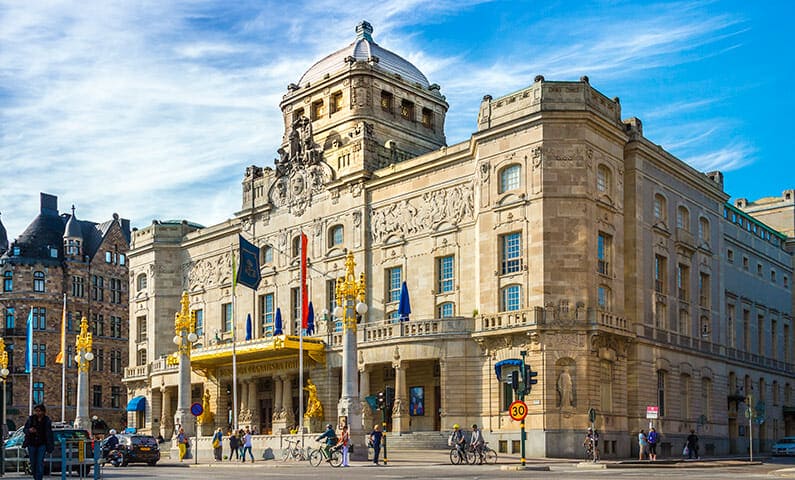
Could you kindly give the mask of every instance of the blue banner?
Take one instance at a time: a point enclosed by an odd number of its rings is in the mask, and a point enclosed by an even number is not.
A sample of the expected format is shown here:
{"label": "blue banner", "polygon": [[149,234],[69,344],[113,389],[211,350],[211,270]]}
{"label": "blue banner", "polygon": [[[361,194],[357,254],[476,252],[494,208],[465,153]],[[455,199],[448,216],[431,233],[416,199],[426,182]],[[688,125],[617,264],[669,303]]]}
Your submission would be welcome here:
{"label": "blue banner", "polygon": [[237,283],[248,287],[255,290],[257,289],[261,280],[261,276],[259,264],[259,248],[246,240],[239,234],[239,244],[240,252],[239,267],[237,271]]}
{"label": "blue banner", "polygon": [[25,373],[31,373],[32,369],[33,351],[33,309],[31,306],[29,313],[26,326],[26,338],[25,361]]}

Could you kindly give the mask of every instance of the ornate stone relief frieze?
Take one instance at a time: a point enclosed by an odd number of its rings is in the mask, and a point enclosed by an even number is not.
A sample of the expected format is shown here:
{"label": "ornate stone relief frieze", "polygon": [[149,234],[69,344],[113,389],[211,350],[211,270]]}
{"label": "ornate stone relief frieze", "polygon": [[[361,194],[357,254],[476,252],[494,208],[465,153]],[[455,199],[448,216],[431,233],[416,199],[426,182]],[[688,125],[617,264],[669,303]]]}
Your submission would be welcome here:
{"label": "ornate stone relief frieze", "polygon": [[225,278],[231,277],[231,260],[229,251],[216,256],[183,263],[181,267],[183,288],[192,291],[198,289],[207,289],[211,287],[215,287],[223,283]]}
{"label": "ornate stone relief frieze", "polygon": [[441,223],[445,222],[455,225],[466,219],[474,218],[474,184],[471,182],[451,187],[427,192],[415,197],[376,208],[372,208],[370,212],[372,240],[377,243],[385,240],[391,235],[396,234],[406,236],[413,234],[435,230]]}

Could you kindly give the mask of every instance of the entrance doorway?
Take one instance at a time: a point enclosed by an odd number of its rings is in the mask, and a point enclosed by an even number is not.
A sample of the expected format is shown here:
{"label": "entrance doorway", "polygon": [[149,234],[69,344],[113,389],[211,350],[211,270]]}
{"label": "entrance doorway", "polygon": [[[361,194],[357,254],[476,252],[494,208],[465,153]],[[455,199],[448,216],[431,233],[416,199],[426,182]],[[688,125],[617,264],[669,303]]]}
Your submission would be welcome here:
{"label": "entrance doorway", "polygon": [[269,398],[260,400],[260,408],[261,428],[260,430],[262,434],[268,435],[272,434],[272,430],[273,400]]}
{"label": "entrance doorway", "polygon": [[441,431],[441,386],[434,386],[434,404],[435,408],[434,417],[433,427],[435,431]]}

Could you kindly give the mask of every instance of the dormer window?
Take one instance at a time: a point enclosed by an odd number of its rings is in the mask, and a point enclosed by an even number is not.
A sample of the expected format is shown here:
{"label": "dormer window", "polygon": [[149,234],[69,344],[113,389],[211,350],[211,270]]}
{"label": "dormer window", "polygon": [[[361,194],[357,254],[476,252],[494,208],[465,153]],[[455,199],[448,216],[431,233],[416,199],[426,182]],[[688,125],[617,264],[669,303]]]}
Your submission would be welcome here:
{"label": "dormer window", "polygon": [[312,119],[313,121],[324,118],[326,114],[325,104],[324,104],[323,100],[318,100],[312,104]]}
{"label": "dormer window", "polygon": [[330,101],[331,114],[335,113],[342,110],[343,104],[343,97],[342,92],[337,92],[331,95],[331,103]]}
{"label": "dormer window", "polygon": [[422,124],[425,128],[432,129],[434,128],[433,121],[433,112],[427,108],[422,108],[422,115],[421,120]]}
{"label": "dormer window", "polygon": [[58,249],[53,247],[49,247],[49,254],[51,258],[58,258]]}

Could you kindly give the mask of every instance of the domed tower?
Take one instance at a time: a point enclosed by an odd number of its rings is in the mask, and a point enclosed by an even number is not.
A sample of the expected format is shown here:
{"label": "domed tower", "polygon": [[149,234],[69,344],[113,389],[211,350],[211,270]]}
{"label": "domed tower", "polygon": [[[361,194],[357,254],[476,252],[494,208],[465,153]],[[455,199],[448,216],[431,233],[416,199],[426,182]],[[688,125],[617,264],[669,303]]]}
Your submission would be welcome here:
{"label": "domed tower", "polygon": [[444,122],[448,106],[437,84],[429,84],[426,77],[410,62],[376,44],[372,37],[373,27],[364,20],[356,26],[356,39],[349,45],[329,55],[313,65],[301,78],[298,84],[290,84],[280,106],[283,113],[285,132],[276,169],[287,170],[295,161],[297,151],[308,151],[312,155],[298,155],[304,164],[319,157],[334,170],[336,178],[360,174],[427,153],[445,145]]}
{"label": "domed tower", "polygon": [[72,204],[72,212],[66,224],[63,238],[64,252],[65,258],[81,258],[83,250],[83,245],[84,241],[81,227],[75,215],[75,208]]}

